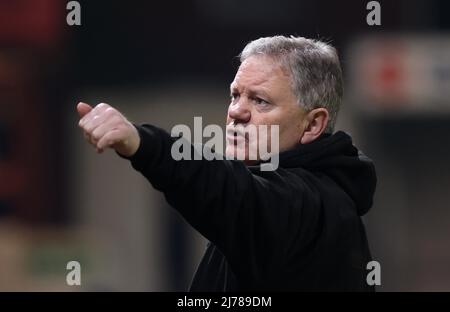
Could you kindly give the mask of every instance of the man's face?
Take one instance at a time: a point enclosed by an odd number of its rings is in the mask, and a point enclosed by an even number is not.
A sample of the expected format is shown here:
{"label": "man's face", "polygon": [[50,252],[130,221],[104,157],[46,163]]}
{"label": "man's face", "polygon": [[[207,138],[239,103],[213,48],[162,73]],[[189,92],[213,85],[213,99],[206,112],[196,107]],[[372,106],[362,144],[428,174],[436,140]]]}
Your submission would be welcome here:
{"label": "man's face", "polygon": [[[227,118],[226,156],[231,157],[236,157],[236,153],[244,153],[247,164],[253,163],[249,160],[249,151],[262,140],[267,143],[268,151],[271,151],[270,125],[279,125],[279,152],[291,149],[299,143],[303,134],[306,111],[300,107],[291,87],[291,76],[273,58],[266,56],[252,56],[243,61],[230,87],[231,97]],[[237,128],[248,129],[250,125],[256,126],[267,125],[269,130],[267,136],[263,135],[259,129],[256,141],[254,136],[244,135],[245,131],[236,131]]]}

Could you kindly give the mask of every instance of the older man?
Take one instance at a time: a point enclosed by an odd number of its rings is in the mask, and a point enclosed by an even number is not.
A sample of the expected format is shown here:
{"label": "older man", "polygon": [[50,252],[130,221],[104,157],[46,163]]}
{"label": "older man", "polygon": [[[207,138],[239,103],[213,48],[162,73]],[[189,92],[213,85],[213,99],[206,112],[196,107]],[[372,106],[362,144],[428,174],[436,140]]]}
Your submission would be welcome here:
{"label": "older man", "polygon": [[[371,208],[376,182],[375,170],[372,162],[354,147],[350,136],[341,131],[332,133],[342,96],[342,74],[335,48],[320,41],[297,37],[277,36],[259,39],[249,43],[241,53],[241,64],[231,86],[231,102],[228,110],[227,123],[228,130],[238,126],[279,126],[279,167],[274,171],[260,171],[263,161],[249,159],[248,150],[252,139],[243,132],[227,137],[226,155],[231,156],[224,160],[173,160],[170,149],[175,139],[164,131],[152,125],[135,126],[116,110],[105,103],[94,107],[81,103],[77,106],[81,119],[79,123],[88,141],[100,152],[111,146],[121,156],[130,160],[133,167],[144,175],[154,187],[164,193],[168,202],[195,228],[210,241],[191,285],[191,291],[289,290],[294,291],[369,291],[374,289],[366,283],[366,266],[371,257],[361,217]],[[230,159],[242,147],[246,156],[244,161]],[[257,140],[266,140],[270,146],[271,137],[257,136]]]}

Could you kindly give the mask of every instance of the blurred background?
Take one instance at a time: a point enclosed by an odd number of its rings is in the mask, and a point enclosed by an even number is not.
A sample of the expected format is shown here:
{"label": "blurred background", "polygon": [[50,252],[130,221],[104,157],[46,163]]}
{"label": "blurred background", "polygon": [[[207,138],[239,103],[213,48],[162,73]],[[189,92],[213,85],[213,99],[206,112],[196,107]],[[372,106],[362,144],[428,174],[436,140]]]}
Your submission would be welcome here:
{"label": "blurred background", "polygon": [[[339,51],[346,81],[345,97],[336,128],[352,134],[356,145],[375,161],[378,173],[378,186],[373,208],[364,218],[374,259],[381,263],[381,291],[450,291],[450,211],[449,207],[450,173],[447,163],[450,153],[450,12],[448,0],[381,1],[381,25],[369,26],[366,21],[368,1],[289,0],[284,1],[238,0],[132,1],[81,1],[81,26],[69,26],[66,21],[68,0],[0,0],[0,291],[182,291],[187,289],[205,247],[205,240],[187,225],[130,165],[110,151],[99,156],[85,141],[77,125],[76,105],[80,100],[94,105],[106,101],[136,123],[147,122],[169,129],[180,123],[192,125],[194,116],[202,116],[204,124],[224,125],[229,96],[228,89],[239,63],[236,57],[247,42],[260,37],[281,34],[302,36],[330,41]],[[66,264],[73,259],[81,264],[81,286],[66,286]]]}

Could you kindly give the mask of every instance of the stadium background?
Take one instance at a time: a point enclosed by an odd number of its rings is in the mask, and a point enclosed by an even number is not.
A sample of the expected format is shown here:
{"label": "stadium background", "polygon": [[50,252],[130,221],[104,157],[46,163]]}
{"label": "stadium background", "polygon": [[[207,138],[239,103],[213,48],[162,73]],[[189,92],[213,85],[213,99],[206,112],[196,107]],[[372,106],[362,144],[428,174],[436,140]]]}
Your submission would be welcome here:
{"label": "stadium background", "polygon": [[[450,291],[450,213],[448,201],[449,177],[450,62],[449,3],[443,0],[381,1],[381,26],[370,26],[366,24],[367,1],[275,1],[199,0],[144,2],[118,1],[80,1],[82,26],[67,26],[66,21],[66,0],[1,0],[0,5],[0,291],[88,290],[163,291],[186,290],[204,248],[204,240],[183,221],[130,165],[110,152],[99,156],[84,142],[78,127],[75,106],[80,100],[94,104],[106,102],[116,107],[133,121],[154,123],[169,130],[176,124],[192,124],[194,116],[202,116],[204,124],[224,124],[229,95],[228,88],[239,63],[236,57],[246,43],[259,37],[279,34],[304,36],[329,41],[339,49],[345,77],[345,98],[336,128],[352,133],[356,144],[376,162],[379,179],[374,207],[364,219],[374,258],[381,263],[381,291]],[[82,267],[82,286],[73,288],[66,285],[66,262],[78,260]]]}

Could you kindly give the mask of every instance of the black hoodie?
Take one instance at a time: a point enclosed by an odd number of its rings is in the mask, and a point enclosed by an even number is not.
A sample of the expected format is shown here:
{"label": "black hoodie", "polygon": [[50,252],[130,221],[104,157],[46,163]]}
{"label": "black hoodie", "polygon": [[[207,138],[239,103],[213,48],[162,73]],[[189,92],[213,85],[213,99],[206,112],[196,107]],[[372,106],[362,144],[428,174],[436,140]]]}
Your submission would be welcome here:
{"label": "black hoodie", "polygon": [[133,167],[144,175],[155,188],[163,192],[169,204],[174,208],[196,229],[210,241],[192,282],[190,290],[195,291],[363,291],[375,290],[366,283],[367,272],[366,267],[371,258],[364,227],[360,217],[370,209],[376,184],[376,176],[373,163],[353,146],[350,136],[340,131],[332,135],[326,134],[313,142],[279,154],[279,168],[274,171],[261,171],[259,165],[249,166],[238,160],[174,160],[171,156],[171,147],[175,140],[165,131],[150,125],[136,126],[142,140],[139,149],[130,159]]}

